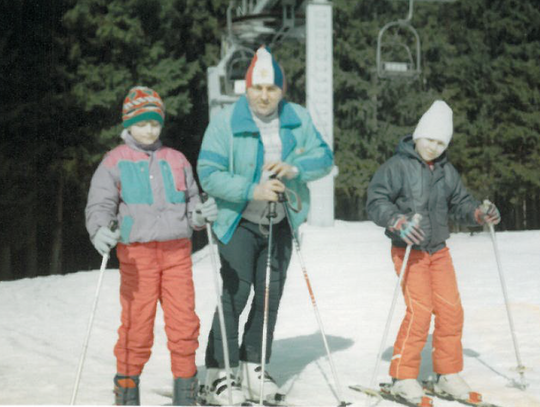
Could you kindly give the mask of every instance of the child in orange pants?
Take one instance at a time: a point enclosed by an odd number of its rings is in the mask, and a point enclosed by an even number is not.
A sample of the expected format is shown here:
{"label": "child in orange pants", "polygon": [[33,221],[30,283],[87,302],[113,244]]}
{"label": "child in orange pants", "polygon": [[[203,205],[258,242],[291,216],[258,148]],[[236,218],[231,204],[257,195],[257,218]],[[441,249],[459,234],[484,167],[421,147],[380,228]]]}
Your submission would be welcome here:
{"label": "child in orange pants", "polygon": [[[181,152],[162,146],[159,136],[164,122],[164,103],[156,92],[150,88],[138,86],[130,90],[123,103],[123,131],[121,136],[125,142],[108,153],[98,167],[92,179],[86,210],[86,225],[93,244],[100,254],[105,255],[119,242],[117,252],[120,264],[120,299],[122,310],[118,341],[114,350],[117,361],[117,373],[114,379],[116,405],[139,405],[139,377],[150,356],[153,343],[154,320],[158,301],[163,308],[168,345],[171,355],[171,368],[174,378],[173,405],[195,405],[198,386],[196,375],[195,353],[198,346],[199,320],[195,312],[195,297],[192,277],[191,238],[193,229],[203,229],[206,222],[217,219],[217,207],[212,197],[202,205],[190,164]],[[116,219],[121,227],[113,232],[106,226]]]}
{"label": "child in orange pants", "polygon": [[168,339],[168,347],[171,353],[171,369],[174,377],[190,378],[196,375],[195,352],[198,347],[199,321],[194,308],[195,297],[192,276],[191,243],[190,239],[176,239],[162,242],[135,243],[127,245],[122,243],[118,244],[117,253],[121,266],[121,277],[120,298],[122,307],[121,326],[118,331],[119,338],[115,348],[115,355],[117,359],[117,371],[127,376],[140,375],[144,366],[150,357],[153,340],[154,321],[158,300],[164,310],[165,328]]}
{"label": "child in orange pants", "polygon": [[[452,111],[444,101],[435,101],[419,122],[412,136],[406,136],[399,143],[396,154],[378,169],[368,187],[367,215],[378,225],[386,228],[385,234],[392,240],[391,256],[399,275],[407,246],[412,246],[406,269],[402,287],[407,309],[396,340],[389,372],[393,379],[392,393],[418,404],[423,397],[423,390],[417,380],[421,359],[421,352],[427,340],[432,315],[436,315],[433,337],[433,368],[438,377],[436,388],[457,398],[468,398],[470,388],[458,374],[463,368],[463,357],[461,340],[464,316],[451,257],[445,242],[449,237],[448,219],[464,224],[473,225],[500,222],[500,214],[494,204],[482,205],[470,195],[464,187],[457,172],[448,160],[445,152],[453,134]],[[420,221],[414,215],[421,215]]]}
{"label": "child in orange pants", "polygon": [[[461,303],[454,269],[448,247],[446,247],[432,254],[419,250],[412,250],[408,260],[405,278],[403,284],[403,293],[407,307],[406,313],[394,346],[394,353],[390,369],[390,375],[395,378],[415,378],[419,375],[420,355],[428,335],[431,321],[432,314],[436,316],[433,338],[433,370],[441,375],[459,372],[463,369],[463,363],[461,339],[463,324],[463,309]],[[405,249],[400,247],[393,247],[391,251],[393,261],[398,275],[402,265]]]}

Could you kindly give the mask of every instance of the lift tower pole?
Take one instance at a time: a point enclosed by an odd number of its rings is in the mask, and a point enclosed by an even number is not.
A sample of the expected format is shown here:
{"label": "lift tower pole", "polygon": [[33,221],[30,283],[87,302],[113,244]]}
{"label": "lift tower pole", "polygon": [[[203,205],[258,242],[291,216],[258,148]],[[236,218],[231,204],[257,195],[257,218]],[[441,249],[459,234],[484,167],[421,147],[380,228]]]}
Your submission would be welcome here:
{"label": "lift tower pole", "polygon": [[[307,3],[306,12],[306,100],[308,109],[316,127],[324,140],[333,151],[333,46],[332,3],[326,0],[313,0]],[[311,225],[327,227],[334,226],[334,178],[337,174],[337,166],[332,173],[316,181],[309,183],[311,199],[311,206],[308,221]]]}

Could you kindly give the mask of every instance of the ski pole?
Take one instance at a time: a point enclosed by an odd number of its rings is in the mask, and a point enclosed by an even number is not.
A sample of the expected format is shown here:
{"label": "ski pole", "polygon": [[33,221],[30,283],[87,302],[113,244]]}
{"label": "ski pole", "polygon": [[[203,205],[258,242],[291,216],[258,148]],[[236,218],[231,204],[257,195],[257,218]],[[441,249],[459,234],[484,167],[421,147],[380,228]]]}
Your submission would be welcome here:
{"label": "ski pole", "polygon": [[[103,254],[103,256],[99,273],[99,276],[90,318],[88,323],[86,336],[84,342],[82,351],[80,357],[70,405],[74,405],[76,401],[80,380],[85,359],[89,341],[97,306],[102,283],[104,272],[106,268],[109,257],[109,253]],[[108,228],[114,232],[118,226],[117,220],[112,220]]]}
{"label": "ski pole", "polygon": [[268,212],[267,217],[269,221],[269,229],[267,262],[266,266],[265,283],[264,308],[262,340],[261,359],[261,376],[259,404],[262,407],[264,400],[264,390],[265,374],[266,358],[267,336],[268,321],[269,295],[271,264],[272,256],[273,234],[273,219],[277,216],[276,211],[276,202],[270,201],[268,204]]}
{"label": "ski pole", "polygon": [[405,274],[409,256],[412,246],[410,243],[406,248],[405,254],[401,268],[399,277],[394,289],[392,301],[386,322],[385,328],[383,334],[376,360],[376,364],[374,369],[372,375],[370,382],[370,388],[374,388],[378,371],[379,370],[380,362],[382,355],[387,339],[391,323],[392,318],[399,293],[402,282]]}
{"label": "ski pole", "polygon": [[[400,271],[398,280],[395,286],[393,297],[382,338],[377,356],[376,363],[370,382],[370,388],[374,388],[379,367],[382,356],[387,339],[391,323],[392,318],[399,293],[402,283],[404,280],[407,268],[408,261],[412,247],[412,244],[407,245],[404,257]],[[413,221],[420,222],[421,217],[418,213],[413,216]]]}
{"label": "ski pole", "polygon": [[513,320],[509,304],[506,286],[505,279],[501,265],[494,227],[493,223],[488,223],[489,228],[494,251],[500,280],[504,299],[512,338],[516,357],[518,365],[517,366],[517,370],[520,376],[520,380],[521,382],[519,386],[521,389],[525,389],[528,385],[526,381],[524,376],[526,368],[523,365],[521,359],[514,327]]}
{"label": "ski pole", "polygon": [[300,264],[310,297],[325,349],[334,380],[338,401],[342,407],[350,403],[343,402],[342,395],[341,386],[329,347],[326,336],[322,320],[315,298],[314,291],[313,291],[301,251],[299,242],[296,236],[292,223],[287,203],[287,199],[284,193],[278,193],[279,200],[283,205],[291,233],[293,242]]}
{"label": "ski pole", "polygon": [[[227,337],[221,293],[219,269],[216,256],[214,249],[214,242],[211,227],[211,223],[206,219],[206,228],[209,248],[214,277],[214,286],[217,298],[217,305],[218,317],[222,338],[222,342],[224,358],[225,368],[227,376],[226,379],[228,399],[229,404],[232,405],[231,371]],[[208,194],[202,192],[201,197],[202,202],[206,201],[208,197]]]}

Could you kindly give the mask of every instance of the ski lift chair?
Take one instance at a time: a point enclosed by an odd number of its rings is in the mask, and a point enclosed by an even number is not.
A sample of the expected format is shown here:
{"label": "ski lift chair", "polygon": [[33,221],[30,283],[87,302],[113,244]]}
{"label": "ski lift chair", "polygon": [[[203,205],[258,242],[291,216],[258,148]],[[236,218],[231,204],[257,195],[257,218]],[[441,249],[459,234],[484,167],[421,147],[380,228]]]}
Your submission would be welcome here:
{"label": "ski lift chair", "polygon": [[[420,39],[416,30],[411,26],[407,20],[400,20],[386,24],[379,32],[377,42],[377,50],[376,54],[377,64],[377,73],[380,78],[414,78],[420,75],[421,71],[421,62]],[[405,41],[399,39],[407,36],[401,33],[402,29],[407,34],[411,34],[414,41],[415,56]],[[390,40],[386,40],[386,36],[393,30],[394,33]]]}

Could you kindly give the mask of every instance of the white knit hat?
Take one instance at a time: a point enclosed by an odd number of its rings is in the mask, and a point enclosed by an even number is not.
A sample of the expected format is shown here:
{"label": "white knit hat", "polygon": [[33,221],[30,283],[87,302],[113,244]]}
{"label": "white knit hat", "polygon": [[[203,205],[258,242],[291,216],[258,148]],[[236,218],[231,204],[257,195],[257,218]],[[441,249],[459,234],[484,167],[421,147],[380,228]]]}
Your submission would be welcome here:
{"label": "white knit hat", "polygon": [[413,134],[413,140],[420,138],[427,138],[442,141],[447,147],[453,135],[453,113],[451,108],[442,100],[436,100],[431,106],[422,116]]}

